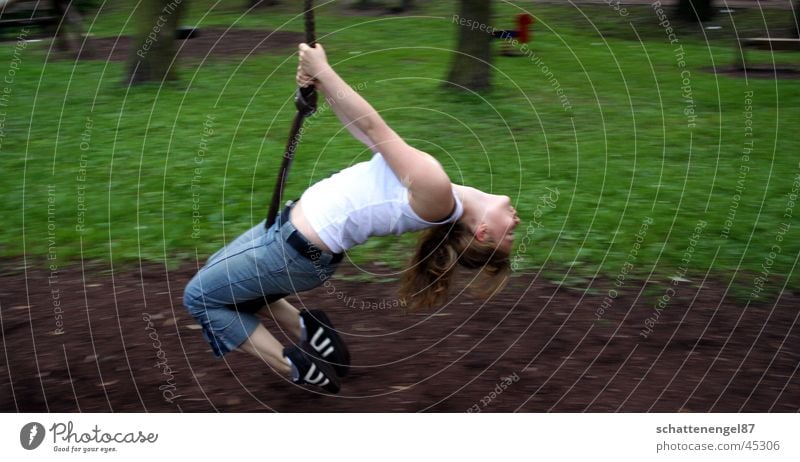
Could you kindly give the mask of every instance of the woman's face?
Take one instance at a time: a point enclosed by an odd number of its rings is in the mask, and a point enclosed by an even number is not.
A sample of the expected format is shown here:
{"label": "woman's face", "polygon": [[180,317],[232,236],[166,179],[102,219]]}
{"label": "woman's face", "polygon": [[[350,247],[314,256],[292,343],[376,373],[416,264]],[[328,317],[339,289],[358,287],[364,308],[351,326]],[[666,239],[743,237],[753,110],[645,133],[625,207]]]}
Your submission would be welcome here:
{"label": "woman's face", "polygon": [[498,249],[506,253],[510,253],[512,249],[514,238],[514,230],[520,222],[517,212],[511,204],[511,199],[507,196],[501,196],[491,195],[486,209],[484,222],[488,236],[492,241],[498,243]]}

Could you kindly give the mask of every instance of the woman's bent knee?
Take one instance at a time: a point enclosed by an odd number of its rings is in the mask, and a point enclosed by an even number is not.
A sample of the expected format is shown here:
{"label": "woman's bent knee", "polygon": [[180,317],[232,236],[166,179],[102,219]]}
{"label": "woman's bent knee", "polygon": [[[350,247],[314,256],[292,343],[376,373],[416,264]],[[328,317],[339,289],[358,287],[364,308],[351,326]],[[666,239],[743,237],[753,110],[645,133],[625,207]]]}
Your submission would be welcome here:
{"label": "woman's bent knee", "polygon": [[196,275],[185,287],[183,297],[183,305],[196,319],[205,309],[202,302],[202,291]]}

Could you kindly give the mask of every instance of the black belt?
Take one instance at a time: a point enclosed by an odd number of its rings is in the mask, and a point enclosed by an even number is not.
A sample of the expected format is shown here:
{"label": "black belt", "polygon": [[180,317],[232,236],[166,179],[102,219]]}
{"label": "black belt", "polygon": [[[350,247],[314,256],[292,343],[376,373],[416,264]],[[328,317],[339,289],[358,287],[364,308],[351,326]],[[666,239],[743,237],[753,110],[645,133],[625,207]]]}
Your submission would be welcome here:
{"label": "black belt", "polygon": [[[296,228],[287,239],[288,244],[299,253],[308,259],[314,261],[318,260],[322,252],[317,246],[307,240]],[[292,206],[290,205],[283,209],[280,215],[280,225],[289,221],[289,217]],[[335,264],[341,261],[343,257],[343,253],[334,253],[330,264]]]}

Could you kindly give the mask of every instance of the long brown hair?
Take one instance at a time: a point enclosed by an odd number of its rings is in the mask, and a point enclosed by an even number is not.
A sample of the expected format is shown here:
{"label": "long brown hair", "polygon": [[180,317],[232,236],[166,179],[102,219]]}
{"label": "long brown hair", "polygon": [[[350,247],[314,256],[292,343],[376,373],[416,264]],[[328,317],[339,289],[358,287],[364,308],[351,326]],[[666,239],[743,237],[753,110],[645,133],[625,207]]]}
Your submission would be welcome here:
{"label": "long brown hair", "polygon": [[479,274],[469,285],[470,292],[481,298],[487,298],[503,288],[510,272],[510,264],[508,254],[499,250],[494,242],[478,241],[465,224],[457,223],[439,225],[425,230],[420,237],[410,267],[405,272],[401,282],[400,295],[410,310],[439,306],[446,303],[455,270],[457,265],[472,270],[479,270]]}

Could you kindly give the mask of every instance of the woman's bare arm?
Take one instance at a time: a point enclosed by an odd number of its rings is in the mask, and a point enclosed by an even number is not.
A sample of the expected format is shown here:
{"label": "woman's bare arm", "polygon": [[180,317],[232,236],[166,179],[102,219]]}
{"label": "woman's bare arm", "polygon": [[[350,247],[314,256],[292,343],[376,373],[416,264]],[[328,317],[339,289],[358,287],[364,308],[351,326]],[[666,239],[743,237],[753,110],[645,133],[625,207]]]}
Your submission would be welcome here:
{"label": "woman's bare arm", "polygon": [[[371,140],[360,130],[356,124],[351,120],[341,111],[336,111],[334,106],[334,111],[338,118],[351,135],[366,145],[374,151]],[[298,65],[298,70],[296,78],[297,84],[302,87],[306,87],[310,85],[316,85],[316,81],[311,77],[304,73],[300,65]],[[330,105],[332,103],[328,101]]]}

